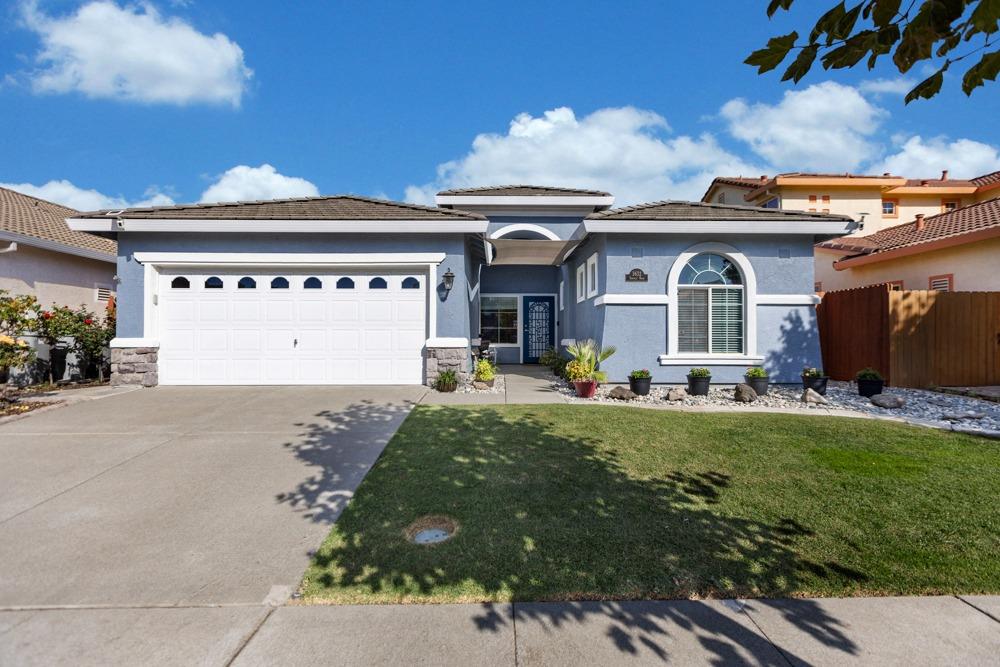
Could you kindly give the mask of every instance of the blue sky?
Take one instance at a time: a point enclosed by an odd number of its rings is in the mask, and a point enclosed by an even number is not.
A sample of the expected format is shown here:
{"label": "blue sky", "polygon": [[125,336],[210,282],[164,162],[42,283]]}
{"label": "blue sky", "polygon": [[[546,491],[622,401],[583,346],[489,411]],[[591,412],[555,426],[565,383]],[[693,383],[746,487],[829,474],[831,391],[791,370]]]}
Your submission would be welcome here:
{"label": "blue sky", "polygon": [[344,192],[426,202],[439,187],[527,182],[610,189],[625,203],[664,198],[698,198],[712,174],[770,174],[778,170],[891,171],[914,177],[936,176],[945,167],[960,177],[1000,169],[1000,86],[987,87],[966,98],[952,77],[938,98],[903,106],[904,81],[892,67],[833,73],[817,70],[796,86],[781,84],[776,73],[759,76],[741,61],[770,36],[808,27],[826,2],[804,2],[795,12],[767,21],[764,0],[703,3],[621,2],[558,3],[554,2],[298,2],[167,0],[145,3],[16,0],[0,11],[0,183],[81,208]]}

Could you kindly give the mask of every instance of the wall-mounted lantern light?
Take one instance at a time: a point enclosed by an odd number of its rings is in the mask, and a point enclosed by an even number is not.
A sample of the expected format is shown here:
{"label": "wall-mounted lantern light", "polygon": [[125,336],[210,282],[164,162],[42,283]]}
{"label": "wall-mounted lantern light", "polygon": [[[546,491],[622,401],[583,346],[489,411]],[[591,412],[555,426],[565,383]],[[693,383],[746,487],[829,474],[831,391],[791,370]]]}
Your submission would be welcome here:
{"label": "wall-mounted lantern light", "polygon": [[449,268],[443,276],[443,285],[446,292],[450,292],[454,285],[455,278],[455,274]]}

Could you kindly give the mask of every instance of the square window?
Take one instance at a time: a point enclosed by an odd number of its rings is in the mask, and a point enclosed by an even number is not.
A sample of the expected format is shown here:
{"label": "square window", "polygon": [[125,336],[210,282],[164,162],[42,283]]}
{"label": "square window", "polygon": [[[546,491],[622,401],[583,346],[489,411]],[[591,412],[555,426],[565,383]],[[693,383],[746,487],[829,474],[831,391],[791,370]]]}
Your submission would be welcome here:
{"label": "square window", "polygon": [[885,217],[898,217],[897,208],[897,201],[892,199],[886,199],[882,201],[882,215]]}
{"label": "square window", "polygon": [[588,258],[586,264],[587,268],[586,277],[587,298],[595,297],[598,293],[598,266],[597,268],[598,257],[597,252]]}
{"label": "square window", "polygon": [[495,296],[483,295],[480,302],[480,338],[493,344],[510,345],[517,345],[519,328],[518,323],[518,296]]}

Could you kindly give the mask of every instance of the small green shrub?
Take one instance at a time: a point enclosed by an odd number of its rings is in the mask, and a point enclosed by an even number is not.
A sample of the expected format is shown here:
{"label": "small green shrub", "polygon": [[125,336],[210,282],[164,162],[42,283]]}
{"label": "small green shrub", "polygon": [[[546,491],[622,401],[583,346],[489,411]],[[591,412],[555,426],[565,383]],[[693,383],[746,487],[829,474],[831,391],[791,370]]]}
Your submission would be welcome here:
{"label": "small green shrub", "polygon": [[488,382],[494,379],[496,375],[496,367],[487,359],[481,359],[476,363],[475,374],[475,380],[483,382]]}
{"label": "small green shrub", "polygon": [[751,367],[746,370],[745,377],[750,378],[768,378],[769,376],[767,372],[763,367],[755,366],[756,367]]}
{"label": "small green shrub", "polygon": [[700,368],[691,368],[688,374],[691,377],[699,378],[706,377],[711,377],[711,371],[707,368],[698,367]]}
{"label": "small green shrub", "polygon": [[550,347],[545,350],[539,358],[539,364],[552,368],[559,362],[562,358],[558,350],[554,347]]}
{"label": "small green shrub", "polygon": [[566,377],[566,367],[569,362],[567,359],[560,357],[550,367],[552,371],[557,377],[564,378]]}
{"label": "small green shrub", "polygon": [[448,369],[440,372],[435,382],[435,388],[441,391],[454,391],[458,382],[458,377],[454,370]]}
{"label": "small green shrub", "polygon": [[880,372],[870,367],[867,367],[857,372],[856,376],[856,380],[884,380],[884,379]]}
{"label": "small green shrub", "polygon": [[807,367],[802,370],[802,377],[811,378],[819,378],[824,377],[822,369],[818,368]]}
{"label": "small green shrub", "polygon": [[642,379],[651,378],[651,372],[647,369],[636,369],[629,374],[629,378],[634,379]]}

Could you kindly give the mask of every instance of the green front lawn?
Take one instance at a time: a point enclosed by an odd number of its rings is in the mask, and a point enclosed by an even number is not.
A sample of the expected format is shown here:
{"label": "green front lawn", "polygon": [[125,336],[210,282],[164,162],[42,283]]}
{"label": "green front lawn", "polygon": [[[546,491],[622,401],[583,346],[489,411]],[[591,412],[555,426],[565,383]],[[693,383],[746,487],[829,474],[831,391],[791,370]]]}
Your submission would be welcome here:
{"label": "green front lawn", "polygon": [[[306,600],[351,603],[779,596],[821,596],[1000,592],[1000,442],[870,420],[770,414],[697,414],[614,407],[549,405],[478,407],[418,407],[409,416],[334,527],[305,576],[301,589]],[[411,545],[403,534],[409,524],[425,515],[447,515],[461,525],[453,540],[432,546]]]}

